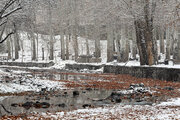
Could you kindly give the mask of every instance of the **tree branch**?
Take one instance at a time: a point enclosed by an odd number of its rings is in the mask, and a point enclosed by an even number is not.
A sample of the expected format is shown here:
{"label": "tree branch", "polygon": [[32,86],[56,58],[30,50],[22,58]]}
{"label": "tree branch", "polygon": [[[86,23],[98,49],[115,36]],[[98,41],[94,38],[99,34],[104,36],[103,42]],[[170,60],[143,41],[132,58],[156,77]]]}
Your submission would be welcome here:
{"label": "tree branch", "polygon": [[2,19],[17,11],[18,10],[22,9],[21,5],[20,7],[19,5],[18,7],[7,13],[1,16],[1,20]]}
{"label": "tree branch", "polygon": [[1,44],[11,35],[15,33],[13,32],[12,32],[8,34],[5,38],[0,41],[0,45]]}
{"label": "tree branch", "polygon": [[0,23],[0,27],[8,22],[7,21],[6,19],[4,22]]}
{"label": "tree branch", "polygon": [[16,0],[10,0],[7,2],[6,3],[0,12],[0,18],[4,13]]}

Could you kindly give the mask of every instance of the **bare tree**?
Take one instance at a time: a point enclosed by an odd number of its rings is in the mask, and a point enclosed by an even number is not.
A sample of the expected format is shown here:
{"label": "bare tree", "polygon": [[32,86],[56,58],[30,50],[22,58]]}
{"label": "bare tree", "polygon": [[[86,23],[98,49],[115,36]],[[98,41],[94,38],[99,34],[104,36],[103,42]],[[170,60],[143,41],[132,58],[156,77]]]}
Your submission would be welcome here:
{"label": "bare tree", "polygon": [[[5,29],[8,19],[9,16],[15,12],[21,9],[22,9],[22,8],[18,0],[8,0],[4,1],[1,1],[0,4],[2,7],[0,11],[0,29],[3,25],[4,26],[1,32],[0,39],[0,43],[3,43],[10,35],[14,34],[14,31],[11,32],[7,34],[4,38],[2,37],[5,31]],[[17,3],[16,7],[13,8],[15,9],[9,9],[12,5],[13,7],[15,3],[16,5]]]}

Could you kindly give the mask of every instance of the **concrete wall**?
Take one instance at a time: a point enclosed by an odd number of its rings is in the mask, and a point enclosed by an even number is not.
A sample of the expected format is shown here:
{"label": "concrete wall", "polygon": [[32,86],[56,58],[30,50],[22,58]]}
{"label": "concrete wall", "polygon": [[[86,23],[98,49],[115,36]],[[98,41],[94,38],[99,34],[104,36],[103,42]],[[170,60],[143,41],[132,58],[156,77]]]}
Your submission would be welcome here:
{"label": "concrete wall", "polygon": [[85,69],[94,70],[99,69],[103,66],[100,65],[96,65],[98,66],[95,65],[83,64],[82,64],[66,64],[65,68],[71,70],[78,70]]}
{"label": "concrete wall", "polygon": [[54,63],[53,62],[45,63],[40,63],[26,62],[0,62],[0,65],[6,65],[11,66],[15,66],[28,67],[49,67],[54,65]]}
{"label": "concrete wall", "polygon": [[108,65],[104,66],[104,73],[108,73],[123,74],[127,74],[131,75],[135,77],[142,78],[149,78],[162,80],[175,81],[180,81],[180,69],[169,68],[165,68],[149,67],[135,67],[119,66],[115,66]]}

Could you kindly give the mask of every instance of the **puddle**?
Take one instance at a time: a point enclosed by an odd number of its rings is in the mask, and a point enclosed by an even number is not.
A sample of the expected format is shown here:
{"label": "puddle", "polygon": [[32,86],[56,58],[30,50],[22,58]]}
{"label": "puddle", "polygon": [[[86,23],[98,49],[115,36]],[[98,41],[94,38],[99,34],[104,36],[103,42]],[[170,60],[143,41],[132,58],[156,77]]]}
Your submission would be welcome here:
{"label": "puddle", "polygon": [[19,114],[24,113],[28,114],[32,112],[54,112],[66,110],[71,110],[84,108],[89,107],[96,107],[110,104],[113,103],[109,100],[103,101],[101,100],[104,99],[111,95],[112,91],[110,90],[90,90],[86,89],[88,90],[81,90],[73,91],[75,90],[64,91],[60,91],[57,93],[53,95],[49,95],[29,96],[17,96],[5,98],[2,102],[1,100],[0,104],[2,105],[0,111],[0,116],[7,115],[15,115]]}

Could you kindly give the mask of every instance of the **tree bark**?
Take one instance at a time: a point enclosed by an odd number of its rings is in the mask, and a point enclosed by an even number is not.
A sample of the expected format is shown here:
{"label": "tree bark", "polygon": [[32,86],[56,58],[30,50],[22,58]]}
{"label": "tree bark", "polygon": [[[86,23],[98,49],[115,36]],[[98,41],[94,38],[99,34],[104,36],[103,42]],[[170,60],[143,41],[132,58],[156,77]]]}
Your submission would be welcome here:
{"label": "tree bark", "polygon": [[51,32],[50,39],[50,54],[49,58],[50,60],[54,60],[54,39],[52,34]]}
{"label": "tree bark", "polygon": [[120,31],[118,28],[116,35],[116,46],[117,56],[117,60],[119,63],[121,58],[120,53],[120,46],[121,46],[120,42],[121,38]]}
{"label": "tree bark", "polygon": [[90,55],[89,48],[88,35],[88,29],[89,28],[85,27],[85,33],[86,45],[86,55]]}
{"label": "tree bark", "polygon": [[[150,7],[150,1],[148,0],[143,1],[145,2],[144,11],[144,18],[137,18],[139,19],[135,20],[135,24],[137,40],[137,45],[139,50],[140,60],[141,65],[150,65],[150,66],[154,64],[155,64],[155,56],[154,58],[155,54],[154,47],[153,34],[153,12],[155,8],[155,6]],[[150,13],[150,8],[153,11],[151,11],[152,13]]]}
{"label": "tree bark", "polygon": [[44,48],[42,48],[42,60],[44,60],[45,59],[44,54]]}
{"label": "tree bark", "polygon": [[[8,58],[8,60],[11,59],[11,45],[10,38],[8,38],[6,43],[7,45]],[[7,29],[6,31],[6,35],[8,33]],[[10,35],[10,37],[11,37],[11,36]]]}
{"label": "tree bark", "polygon": [[62,29],[61,34],[61,59],[64,60],[65,60],[65,46],[64,35],[64,31]]}
{"label": "tree bark", "polygon": [[36,59],[38,62],[39,54],[39,35],[40,34],[36,33],[37,37],[36,35]]}
{"label": "tree bark", "polygon": [[101,57],[101,53],[100,42],[100,35],[99,26],[97,25],[95,25],[95,29],[94,31],[95,33],[94,34],[95,38],[94,36],[95,42],[95,57],[97,58]]}
{"label": "tree bark", "polygon": [[161,26],[160,33],[160,53],[164,54],[165,53],[164,50],[165,52],[164,41],[164,30]]}
{"label": "tree bark", "polygon": [[177,40],[177,60],[180,60],[180,28],[177,28],[176,32]]}
{"label": "tree bark", "polygon": [[70,33],[69,35],[68,30],[66,30],[66,60],[69,60],[69,42],[70,40],[69,41],[70,37]]}
{"label": "tree bark", "polygon": [[73,28],[73,36],[72,37],[73,41],[73,45],[75,57],[75,61],[76,61],[79,55],[79,51],[78,42],[77,36],[78,38],[77,34],[77,30],[75,25]]}
{"label": "tree bark", "polygon": [[107,62],[112,62],[114,60],[113,56],[114,52],[113,54],[114,49],[113,51],[113,43],[114,45],[113,41],[114,43],[113,36],[113,31],[112,26],[109,22],[109,24],[107,28]]}
{"label": "tree bark", "polygon": [[31,32],[30,35],[31,35],[32,45],[32,60],[35,61],[36,59],[36,44],[34,32]]}
{"label": "tree bark", "polygon": [[127,33],[127,29],[125,25],[123,25],[123,27],[121,29],[121,44],[120,51],[121,57],[120,62],[127,62],[128,61],[129,53],[128,38],[127,40],[128,34]]}
{"label": "tree bark", "polygon": [[148,65],[147,58],[147,54],[145,42],[144,37],[144,22],[140,20],[136,20],[135,22],[136,36],[137,39],[136,40],[137,45],[139,52],[140,60],[140,64],[143,65]]}
{"label": "tree bark", "polygon": [[8,54],[8,60],[11,59],[11,46],[10,39],[8,39],[7,42],[7,48],[8,52],[7,50]]}
{"label": "tree bark", "polygon": [[169,26],[166,30],[166,59],[169,60],[170,58],[170,31]]}
{"label": "tree bark", "polygon": [[137,50],[136,39],[136,33],[134,29],[133,28],[132,35],[132,58],[135,59],[136,59]]}
{"label": "tree bark", "polygon": [[18,45],[19,47],[18,42],[19,44],[18,39],[19,39],[17,31],[16,32],[14,35],[14,44],[15,52],[14,50],[15,54],[15,60],[18,59],[19,59],[19,49]]}

